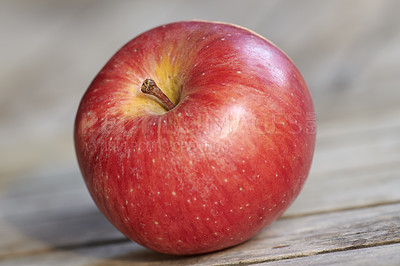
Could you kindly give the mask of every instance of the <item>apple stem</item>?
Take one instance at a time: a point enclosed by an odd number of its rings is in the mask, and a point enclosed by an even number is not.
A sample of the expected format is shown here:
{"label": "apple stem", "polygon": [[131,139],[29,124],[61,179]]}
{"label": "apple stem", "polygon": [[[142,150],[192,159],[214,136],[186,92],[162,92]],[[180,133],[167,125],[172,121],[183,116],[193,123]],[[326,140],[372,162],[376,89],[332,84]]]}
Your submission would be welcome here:
{"label": "apple stem", "polygon": [[164,104],[168,111],[174,108],[175,106],[171,101],[162,91],[156,84],[154,80],[150,79],[146,79],[142,84],[141,89],[142,92],[154,96],[158,99]]}

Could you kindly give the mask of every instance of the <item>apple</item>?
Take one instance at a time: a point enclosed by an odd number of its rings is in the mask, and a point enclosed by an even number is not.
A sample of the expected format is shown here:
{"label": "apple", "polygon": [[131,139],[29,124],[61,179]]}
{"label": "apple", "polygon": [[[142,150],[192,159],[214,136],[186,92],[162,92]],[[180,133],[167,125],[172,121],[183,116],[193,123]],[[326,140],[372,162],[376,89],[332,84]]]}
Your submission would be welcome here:
{"label": "apple", "polygon": [[90,194],[100,210],[116,228],[133,241],[158,252],[172,254],[199,254],[223,249],[246,241],[279,217],[297,197],[309,173],[315,145],[315,118],[312,99],[305,81],[292,61],[278,48],[260,35],[241,27],[225,23],[201,21],[185,21],[160,26],[143,33],[126,44],[110,59],[93,80],[82,99],[76,117],[74,132],[75,149],[80,169]]}

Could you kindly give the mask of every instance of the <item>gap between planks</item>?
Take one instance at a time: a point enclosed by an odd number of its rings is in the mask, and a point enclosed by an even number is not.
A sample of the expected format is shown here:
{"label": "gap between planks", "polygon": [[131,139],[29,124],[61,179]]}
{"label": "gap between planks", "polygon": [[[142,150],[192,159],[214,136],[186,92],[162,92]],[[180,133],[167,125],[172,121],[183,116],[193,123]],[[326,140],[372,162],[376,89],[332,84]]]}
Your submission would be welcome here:
{"label": "gap between planks", "polygon": [[357,210],[368,208],[377,207],[381,206],[388,205],[400,204],[400,200],[393,200],[395,201],[390,201],[380,202],[363,205],[358,205],[346,207],[332,209],[326,210],[315,211],[300,213],[285,215],[278,219],[283,220],[290,219],[294,219],[302,217],[317,215],[330,213],[346,211]]}
{"label": "gap between planks", "polygon": [[32,256],[44,254],[53,252],[64,251],[68,251],[81,249],[86,248],[91,248],[110,245],[119,244],[131,241],[127,238],[117,238],[119,239],[100,240],[89,242],[82,243],[78,244],[70,244],[54,246],[54,247],[36,249],[27,251],[14,252],[6,254],[0,254],[0,261],[12,258],[21,257]]}
{"label": "gap between planks", "polygon": [[[328,250],[318,251],[302,252],[302,253],[283,256],[277,256],[276,258],[268,259],[262,259],[251,261],[242,261],[238,263],[241,265],[252,265],[271,262],[281,261],[300,258],[304,258],[312,256],[327,254],[342,252],[353,250],[356,250],[384,246],[396,244],[400,244],[400,239],[398,240],[385,241],[368,244],[363,245],[363,244],[351,246],[336,248]],[[223,264],[213,264],[213,266],[223,266],[234,265],[231,263],[226,264],[222,263]]]}

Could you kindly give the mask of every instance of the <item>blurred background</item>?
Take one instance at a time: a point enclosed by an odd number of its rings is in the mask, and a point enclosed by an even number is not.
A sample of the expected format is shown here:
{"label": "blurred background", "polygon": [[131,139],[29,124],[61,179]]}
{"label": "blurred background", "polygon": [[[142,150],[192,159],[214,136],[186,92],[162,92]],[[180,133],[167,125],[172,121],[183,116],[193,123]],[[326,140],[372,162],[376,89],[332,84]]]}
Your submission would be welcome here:
{"label": "blurred background", "polygon": [[399,88],[400,62],[400,2],[387,0],[329,0],[283,1],[277,0],[261,1],[188,1],[184,0],[164,1],[55,1],[45,0],[27,1],[1,0],[0,5],[0,36],[0,178],[23,174],[43,168],[68,169],[77,169],[73,147],[72,132],[74,117],[81,97],[95,75],[105,63],[121,46],[140,33],[158,25],[179,20],[198,19],[222,21],[238,24],[257,32],[274,42],[292,58],[306,79],[314,99],[321,134],[342,130],[345,126],[354,127],[354,121],[365,124],[394,119],[398,122],[400,111],[400,92]]}

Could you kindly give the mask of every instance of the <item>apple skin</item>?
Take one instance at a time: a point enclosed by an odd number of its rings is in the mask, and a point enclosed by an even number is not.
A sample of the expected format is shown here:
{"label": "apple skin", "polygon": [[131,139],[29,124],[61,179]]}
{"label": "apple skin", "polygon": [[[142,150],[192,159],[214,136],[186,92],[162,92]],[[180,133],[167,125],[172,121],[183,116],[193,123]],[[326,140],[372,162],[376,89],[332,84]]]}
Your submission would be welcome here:
{"label": "apple skin", "polygon": [[[246,241],[279,217],[297,197],[309,173],[315,145],[315,120],[312,100],[305,81],[292,61],[275,45],[252,31],[230,24],[201,21],[185,21],[160,26],[144,33],[130,41],[115,54],[97,75],[82,98],[75,121],[74,138],[78,162],[87,187],[96,205],[114,226],[130,239],[155,251],[171,254],[199,254],[223,249]],[[155,98],[140,91],[141,83],[147,78],[152,78],[177,107],[169,111]]]}

